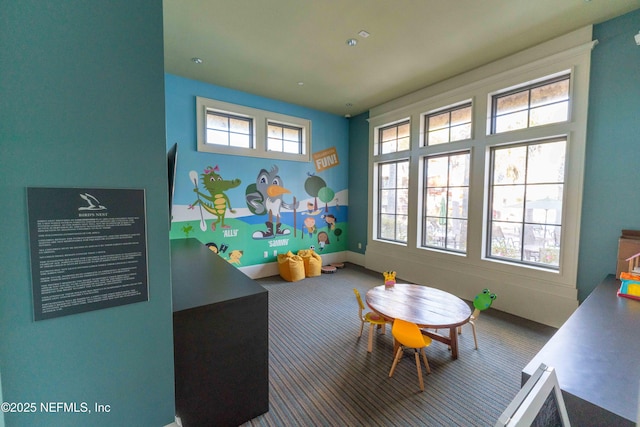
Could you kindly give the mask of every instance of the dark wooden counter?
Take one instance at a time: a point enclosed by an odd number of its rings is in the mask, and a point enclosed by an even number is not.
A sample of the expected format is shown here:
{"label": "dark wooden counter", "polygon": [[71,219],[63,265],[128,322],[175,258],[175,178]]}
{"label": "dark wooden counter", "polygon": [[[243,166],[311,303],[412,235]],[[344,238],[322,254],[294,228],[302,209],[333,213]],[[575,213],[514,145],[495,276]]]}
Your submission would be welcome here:
{"label": "dark wooden counter", "polygon": [[268,294],[266,290],[195,239],[171,240],[172,270],[176,411],[184,427],[201,426],[236,426],[268,411]]}
{"label": "dark wooden counter", "polygon": [[616,296],[620,283],[613,275],[608,275],[596,288],[525,368],[522,373],[522,385],[541,363],[555,368],[572,425],[583,426],[634,426],[637,418],[640,381],[640,302]]}

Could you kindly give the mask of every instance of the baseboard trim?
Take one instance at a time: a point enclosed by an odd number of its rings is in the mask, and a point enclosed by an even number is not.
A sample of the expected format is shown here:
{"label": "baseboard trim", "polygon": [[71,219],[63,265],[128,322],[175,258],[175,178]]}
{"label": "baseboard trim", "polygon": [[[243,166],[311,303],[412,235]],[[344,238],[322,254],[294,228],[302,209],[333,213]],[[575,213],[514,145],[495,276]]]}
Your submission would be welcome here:
{"label": "baseboard trim", "polygon": [[[365,258],[363,254],[361,254],[349,251],[339,251],[341,252],[327,253],[325,254],[317,252],[321,257],[323,266],[324,265],[341,262],[350,262],[362,266],[365,264]],[[252,279],[256,279],[273,276],[279,274],[278,266],[277,262],[254,265],[245,267],[240,267],[239,270]]]}

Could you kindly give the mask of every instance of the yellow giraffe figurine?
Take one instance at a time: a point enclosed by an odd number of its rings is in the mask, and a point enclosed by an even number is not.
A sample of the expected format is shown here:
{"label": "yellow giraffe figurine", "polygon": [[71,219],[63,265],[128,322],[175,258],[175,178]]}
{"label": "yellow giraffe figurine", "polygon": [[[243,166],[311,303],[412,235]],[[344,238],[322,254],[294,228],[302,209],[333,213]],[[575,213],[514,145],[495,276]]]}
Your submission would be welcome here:
{"label": "yellow giraffe figurine", "polygon": [[385,282],[385,286],[387,287],[391,287],[395,285],[396,281],[396,272],[394,271],[384,271],[383,274]]}

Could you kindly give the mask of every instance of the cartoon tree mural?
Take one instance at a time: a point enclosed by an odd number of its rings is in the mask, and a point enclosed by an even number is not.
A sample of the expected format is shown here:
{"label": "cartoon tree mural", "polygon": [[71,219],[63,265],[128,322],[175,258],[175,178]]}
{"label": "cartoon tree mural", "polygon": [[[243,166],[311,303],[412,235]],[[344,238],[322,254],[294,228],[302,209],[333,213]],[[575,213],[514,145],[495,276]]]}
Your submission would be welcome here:
{"label": "cartoon tree mural", "polygon": [[304,186],[306,191],[310,196],[314,197],[314,210],[317,210],[317,199],[319,196],[319,192],[324,188],[326,188],[326,182],[320,177],[313,174],[308,173],[308,177],[305,182]]}
{"label": "cartoon tree mural", "polygon": [[321,201],[325,203],[325,212],[329,211],[328,210],[328,203],[332,201],[335,195],[335,192],[330,188],[325,186],[321,188],[318,192],[318,197]]}

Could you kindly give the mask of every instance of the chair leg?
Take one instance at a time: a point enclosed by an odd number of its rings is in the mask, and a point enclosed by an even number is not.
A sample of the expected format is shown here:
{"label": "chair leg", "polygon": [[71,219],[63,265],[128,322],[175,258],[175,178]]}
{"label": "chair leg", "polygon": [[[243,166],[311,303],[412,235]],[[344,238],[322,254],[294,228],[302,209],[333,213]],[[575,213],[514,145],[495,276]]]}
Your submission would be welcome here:
{"label": "chair leg", "polygon": [[423,360],[425,364],[427,371],[427,373],[431,374],[430,366],[426,357],[426,354],[424,348],[423,348],[419,350],[422,354]]}
{"label": "chair leg", "polygon": [[419,383],[421,391],[424,391],[424,384],[422,376],[422,373],[418,351],[417,349],[414,349],[414,352],[416,364]]}
{"label": "chair leg", "polygon": [[372,346],[374,330],[374,324],[372,323],[370,323],[369,333],[368,342],[368,352],[371,353],[372,351]]}
{"label": "chair leg", "polygon": [[358,337],[361,337],[363,330],[364,325],[364,321],[361,320],[361,326],[360,331]]}
{"label": "chair leg", "polygon": [[478,343],[477,340],[475,324],[474,322],[470,322],[472,327],[473,335],[475,344],[475,348],[477,351],[478,347]]}
{"label": "chair leg", "polygon": [[402,346],[400,346],[397,351],[393,361],[391,369],[389,373],[389,377],[392,377],[393,374],[397,364],[402,355],[403,350]]}

